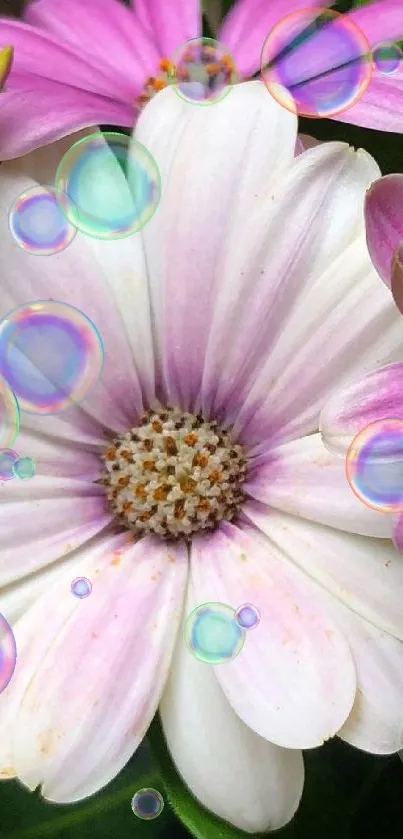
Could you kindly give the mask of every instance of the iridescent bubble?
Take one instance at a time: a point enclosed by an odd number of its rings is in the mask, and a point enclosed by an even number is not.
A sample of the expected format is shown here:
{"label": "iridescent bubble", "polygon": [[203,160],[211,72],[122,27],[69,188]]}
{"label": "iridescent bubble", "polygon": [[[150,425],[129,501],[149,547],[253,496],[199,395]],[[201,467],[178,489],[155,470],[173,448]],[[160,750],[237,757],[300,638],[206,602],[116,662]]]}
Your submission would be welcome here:
{"label": "iridescent bubble", "polygon": [[88,597],[92,591],[92,583],[88,578],[84,577],[78,577],[73,580],[71,584],[71,592],[77,597],[81,599]]}
{"label": "iridescent bubble", "polygon": [[374,47],[372,55],[374,67],[380,72],[384,74],[392,74],[398,70],[403,58],[403,52],[397,44],[385,42],[379,44]]}
{"label": "iridescent bubble", "polygon": [[235,619],[241,628],[245,630],[255,628],[259,624],[260,620],[260,614],[257,608],[251,604],[247,603],[240,606],[235,612]]}
{"label": "iridescent bubble", "polygon": [[380,420],[370,424],[360,431],[353,440],[346,455],[346,476],[351,488],[360,500],[369,507],[382,512],[394,513],[403,512],[403,420],[393,418]]}
{"label": "iridescent bubble", "polygon": [[134,814],[142,820],[151,820],[157,817],[161,814],[164,807],[164,801],[160,792],[152,788],[144,788],[137,791],[133,797],[131,802],[131,806]]}
{"label": "iridescent bubble", "polygon": [[0,481],[6,481],[11,480],[15,477],[13,469],[15,463],[18,461],[19,457],[18,453],[11,449],[0,449]]}
{"label": "iridescent bubble", "polygon": [[234,659],[242,649],[246,636],[245,632],[235,620],[235,610],[229,606],[218,602],[213,602],[197,606],[187,617],[184,627],[184,638],[192,654],[198,659],[210,664],[220,664]]}
{"label": "iridescent bubble", "polygon": [[87,136],[74,143],[62,158],[56,173],[55,183],[58,196],[62,196],[60,206],[71,224],[89,236],[100,239],[118,239],[132,235],[144,227],[153,215],[159,203],[161,192],[160,173],[154,158],[142,144],[126,135],[115,132],[98,132]]}
{"label": "iridescent bubble", "polygon": [[19,431],[20,417],[19,406],[15,395],[4,378],[0,375],[0,447],[6,447],[11,446],[15,440]]}
{"label": "iridescent bubble", "polygon": [[43,300],[25,304],[10,312],[0,323],[0,374],[6,379],[16,396],[21,410],[35,414],[55,414],[63,411],[85,399],[97,383],[101,375],[103,363],[103,344],[97,329],[93,322],[77,308],[61,301]]}
{"label": "iridescent bubble", "polygon": [[331,9],[319,8],[305,8],[287,15],[275,25],[264,42],[261,57],[261,71],[263,80],[272,96],[284,107],[293,113],[310,117],[330,117],[345,111],[358,101],[368,86],[372,73],[372,51],[366,36],[350,18]]}
{"label": "iridescent bubble", "polygon": [[9,211],[9,227],[15,241],[19,247],[35,255],[52,255],[65,249],[73,240],[77,231],[69,222],[61,208],[62,196],[57,196],[56,191],[53,187],[36,185],[24,191],[16,200]]}
{"label": "iridescent bubble", "polygon": [[17,650],[14,635],[10,625],[4,616],[0,613],[0,694],[7,687],[14,673],[17,657]]}
{"label": "iridescent bubble", "polygon": [[179,96],[192,104],[205,105],[215,104],[223,99],[230,91],[232,87],[238,80],[234,62],[227,49],[219,42],[213,39],[205,37],[198,37],[187,41],[180,45],[170,59],[168,74],[168,79]]}
{"label": "iridescent bubble", "polygon": [[14,462],[12,467],[13,475],[19,479],[24,480],[32,478],[35,474],[36,470],[35,462],[32,457],[27,456],[18,459]]}

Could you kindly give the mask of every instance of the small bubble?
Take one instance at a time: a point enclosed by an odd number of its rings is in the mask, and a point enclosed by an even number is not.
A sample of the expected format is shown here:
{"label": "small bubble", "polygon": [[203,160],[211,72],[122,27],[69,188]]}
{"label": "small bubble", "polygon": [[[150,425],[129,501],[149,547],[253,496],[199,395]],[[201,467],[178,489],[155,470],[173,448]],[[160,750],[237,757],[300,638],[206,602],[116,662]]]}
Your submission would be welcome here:
{"label": "small bubble", "polygon": [[16,644],[13,632],[8,622],[2,614],[0,614],[0,693],[7,687],[14,673],[17,657],[17,651]]}
{"label": "small bubble", "polygon": [[247,603],[242,605],[236,610],[235,615],[235,619],[241,628],[245,629],[253,629],[259,624],[260,620],[260,614],[257,608],[251,604]]}
{"label": "small bubble", "polygon": [[180,45],[171,58],[168,73],[168,78],[176,93],[183,99],[192,104],[203,105],[215,104],[223,99],[229,92],[238,79],[233,60],[228,51],[221,43],[213,39],[205,37],[199,37],[187,41]]}
{"label": "small bubble", "polygon": [[0,449],[0,481],[7,481],[11,480],[15,477],[14,472],[14,464],[18,461],[19,457],[18,453],[11,449]]}
{"label": "small bubble", "polygon": [[60,205],[64,197],[57,195],[56,190],[50,186],[41,186],[37,185],[24,191],[16,200],[10,209],[9,218],[10,231],[17,245],[24,250],[34,255],[51,255],[62,251],[72,242],[77,232],[76,228],[71,225],[63,213]]}
{"label": "small bubble", "polygon": [[34,476],[36,471],[35,462],[30,456],[26,456],[17,459],[14,463],[12,469],[14,476],[22,480],[30,479]]}
{"label": "small bubble", "polygon": [[390,74],[394,73],[398,70],[403,58],[403,53],[401,49],[397,44],[384,42],[374,47],[372,55],[374,67],[380,72],[384,74]]}
{"label": "small bubble", "polygon": [[142,820],[151,820],[157,817],[161,814],[164,807],[164,801],[160,792],[152,788],[144,788],[137,791],[133,797],[131,802],[131,806],[134,814]]}
{"label": "small bubble", "polygon": [[235,658],[242,649],[246,636],[245,632],[235,620],[235,609],[219,602],[198,605],[187,617],[184,627],[184,637],[187,645],[194,656],[201,661],[211,664],[222,664]]}
{"label": "small bubble", "polygon": [[88,578],[84,577],[78,577],[73,580],[71,584],[71,590],[74,595],[79,598],[83,599],[87,597],[91,594],[92,590],[92,583]]}

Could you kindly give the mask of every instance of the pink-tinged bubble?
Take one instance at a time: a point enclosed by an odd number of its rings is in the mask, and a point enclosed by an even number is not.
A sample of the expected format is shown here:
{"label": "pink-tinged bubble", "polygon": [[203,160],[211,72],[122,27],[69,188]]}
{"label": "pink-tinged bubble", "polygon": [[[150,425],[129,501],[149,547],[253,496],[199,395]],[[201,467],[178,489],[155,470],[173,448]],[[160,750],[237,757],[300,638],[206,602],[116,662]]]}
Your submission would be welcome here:
{"label": "pink-tinged bubble", "polygon": [[7,448],[13,444],[18,434],[20,422],[20,415],[19,406],[16,398],[7,381],[0,375],[0,447]]}
{"label": "pink-tinged bubble", "polygon": [[2,614],[0,614],[0,694],[7,687],[14,673],[17,657],[17,650],[14,635],[10,625]]}
{"label": "pink-tinged bubble", "polygon": [[9,211],[9,223],[10,231],[17,245],[24,250],[34,255],[52,255],[65,249],[73,240],[77,232],[76,228],[70,224],[65,213],[61,210],[61,205],[64,200],[63,195],[59,196],[54,187],[36,185],[24,191],[16,200]]}
{"label": "pink-tinged bubble", "polygon": [[11,449],[0,449],[0,481],[7,481],[11,480],[15,477],[14,470],[14,465],[19,459],[18,453]]}
{"label": "pink-tinged bubble", "polygon": [[231,90],[238,78],[234,62],[225,46],[216,40],[206,37],[197,37],[189,40],[180,45],[170,59],[168,73],[168,79],[177,94],[187,102],[197,105],[208,105],[215,104],[223,99]]}
{"label": "pink-tinged bubble", "polygon": [[403,53],[398,44],[385,42],[379,44],[374,47],[372,55],[374,67],[380,72],[384,74],[392,74],[396,72],[402,63]]}
{"label": "pink-tinged bubble", "polygon": [[92,583],[88,578],[84,577],[78,577],[73,580],[71,584],[71,591],[77,598],[83,599],[87,597],[91,594],[92,590]]}
{"label": "pink-tinged bubble", "polygon": [[346,476],[352,490],[361,501],[369,507],[382,512],[393,513],[403,512],[403,419],[397,418],[378,420],[368,425],[355,436],[348,450],[346,457]]}
{"label": "pink-tinged bubble", "polygon": [[61,301],[43,300],[25,304],[10,312],[0,323],[0,372],[16,396],[20,409],[33,414],[57,414],[84,400],[100,379],[103,365],[103,344],[97,328],[91,320],[77,308]]}
{"label": "pink-tinged bubble", "polygon": [[254,605],[249,603],[246,603],[239,606],[235,612],[235,621],[241,628],[246,630],[255,628],[259,624],[260,620],[260,614],[258,609]]}
{"label": "pink-tinged bubble", "polygon": [[333,116],[348,109],[360,99],[368,86],[372,73],[372,54],[371,47],[365,35],[349,17],[326,8],[305,8],[287,15],[271,30],[264,43],[261,56],[261,72],[264,83],[271,94],[283,107],[296,114],[314,118]]}

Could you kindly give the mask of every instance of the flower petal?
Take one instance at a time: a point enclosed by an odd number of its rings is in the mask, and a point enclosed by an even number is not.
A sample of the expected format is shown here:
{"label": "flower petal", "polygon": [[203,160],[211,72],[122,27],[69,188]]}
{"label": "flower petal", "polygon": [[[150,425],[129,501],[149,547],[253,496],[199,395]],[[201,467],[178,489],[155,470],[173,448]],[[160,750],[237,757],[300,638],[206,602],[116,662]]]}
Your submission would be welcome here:
{"label": "flower petal", "polygon": [[270,541],[294,563],[344,604],[383,631],[403,641],[403,615],[401,594],[403,583],[403,560],[389,540],[376,539],[350,534],[278,512],[255,502],[248,502],[243,509],[244,514],[254,525],[269,537]]}
{"label": "flower petal", "polygon": [[199,0],[172,0],[168,3],[162,3],[158,0],[134,0],[132,4],[136,17],[151,38],[153,43],[157,48],[160,56],[169,58],[177,47],[187,40],[201,36],[201,5]]}
{"label": "flower petal", "polygon": [[385,538],[391,538],[391,518],[388,514],[375,511],[363,504],[353,493],[346,479],[344,459],[327,451],[318,433],[283,445],[259,459],[244,487],[248,495],[264,504],[287,513],[352,533]]}
{"label": "flower petal", "polygon": [[403,514],[399,514],[394,518],[393,523],[393,541],[394,545],[399,552],[403,553]]}
{"label": "flower petal", "polygon": [[338,733],[339,737],[356,747],[375,754],[391,754],[403,747],[402,705],[403,683],[403,643],[378,629],[370,623],[361,618],[334,598],[328,598],[329,609],[337,624],[347,638],[354,659],[357,675],[357,692],[355,702],[349,717]]}
{"label": "flower petal", "polygon": [[388,287],[391,288],[392,261],[394,252],[403,239],[403,225],[401,209],[403,201],[403,175],[399,174],[385,175],[373,183],[367,193],[364,208],[368,249],[374,266]]}
{"label": "flower petal", "polygon": [[403,239],[394,251],[393,255],[391,277],[391,290],[394,301],[400,313],[403,314]]}
{"label": "flower petal", "polygon": [[[114,0],[87,0],[85,5],[78,0],[66,0],[61,4],[54,5],[53,0],[39,0],[27,6],[24,18],[33,28],[34,36],[39,37],[42,29],[61,44],[66,45],[80,56],[83,63],[88,62],[95,71],[95,78],[108,78],[111,98],[133,101],[148,77],[154,75],[157,69],[159,55],[156,46],[146,33],[134,14],[121,2]],[[102,88],[101,93],[107,94],[107,88]],[[63,64],[59,70],[63,73]]]}
{"label": "flower petal", "polygon": [[[179,622],[187,573],[187,550],[180,546],[169,546],[149,537],[130,546],[125,533],[83,550],[77,559],[75,576],[84,575],[93,582],[92,594],[81,602],[70,591],[71,569],[61,572],[57,580],[34,604],[14,628],[19,655],[11,689],[0,695],[1,719],[7,719],[7,707],[13,706],[14,720],[10,739],[2,732],[0,750],[25,785],[34,790],[41,783],[43,797],[61,803],[80,800],[101,788],[119,772],[141,741],[154,714],[165,682]],[[119,709],[111,715],[111,708]]]}
{"label": "flower petal", "polygon": [[[273,27],[286,15],[298,10],[306,8],[306,0],[278,0],[274,3],[268,3],[264,0],[239,0],[233,6],[225,18],[218,37],[227,47],[233,56],[239,73],[245,78],[254,74],[260,69],[261,53],[264,41]],[[309,7],[323,7],[331,5],[331,0],[313,0]]]}
{"label": "flower petal", "polygon": [[235,218],[226,244],[227,250],[216,289],[215,310],[207,349],[202,393],[203,409],[234,424],[234,431],[254,454],[267,451],[267,446],[317,431],[319,412],[327,396],[351,377],[397,357],[403,348],[403,333],[399,315],[387,290],[381,283],[371,264],[365,243],[362,211],[365,189],[374,178],[377,166],[365,152],[354,153],[348,146],[337,143],[323,143],[294,158],[293,163],[241,223]]}
{"label": "flower petal", "polygon": [[[356,104],[334,117],[335,121],[340,121],[375,129],[403,133],[403,115],[401,106],[403,90],[403,73],[400,69],[392,75],[386,75],[374,69],[370,83],[363,95]],[[403,10],[400,0],[381,0],[381,2],[374,2],[365,4],[348,13],[348,18],[364,32],[371,46],[375,46],[380,43],[389,41],[395,43],[403,37]]]}
{"label": "flower petal", "polygon": [[320,415],[320,428],[324,444],[331,451],[341,455],[345,455],[355,435],[371,423],[382,419],[403,417],[403,363],[397,363],[382,367],[369,373],[361,379],[350,384],[344,390],[336,391],[326,403]]}
{"label": "flower petal", "polygon": [[[301,797],[304,779],[302,752],[282,749],[266,741],[245,725],[232,709],[218,683],[213,669],[193,657],[179,637],[169,677],[162,699],[160,709],[163,726],[169,749],[183,780],[203,806],[242,830],[249,832],[279,829],[292,818]],[[192,608],[189,601],[187,611]]]}
{"label": "flower petal", "polygon": [[[79,233],[67,248],[49,259],[33,258],[29,252],[17,247],[10,235],[7,222],[9,208],[20,193],[38,181],[44,184],[52,183],[57,164],[74,139],[83,136],[85,132],[15,161],[2,165],[0,171],[0,206],[3,220],[0,229],[3,258],[7,268],[2,280],[2,315],[19,305],[34,300],[52,298],[74,305],[92,319],[101,336],[104,349],[104,363],[101,379],[83,403],[68,410],[65,421],[70,423],[71,428],[81,424],[83,413],[91,417],[91,425],[101,439],[107,430],[122,431],[131,426],[143,408],[143,394],[150,399],[154,392],[153,354],[149,300],[145,278],[146,273],[141,238],[137,236],[115,241],[101,241]],[[128,189],[117,161],[116,166],[103,172],[105,191],[116,178],[121,179],[120,188]],[[31,421],[25,420],[27,428]]]}
{"label": "flower petal", "polygon": [[[120,126],[132,126],[134,119],[133,109],[131,105],[65,84],[25,74],[13,73],[7,83],[7,89],[1,93],[2,115],[0,126],[0,158],[5,161],[27,153],[38,147],[55,141],[84,127],[102,123]],[[20,119],[24,112],[24,120]]]}
{"label": "flower petal", "polygon": [[204,359],[211,325],[215,330],[216,300],[223,283],[222,273],[227,251],[233,247],[234,232],[244,228],[246,219],[293,160],[296,138],[296,119],[267,96],[262,82],[237,85],[216,108],[193,108],[179,99],[172,90],[161,91],[147,107],[140,118],[135,136],[151,151],[158,163],[165,189],[157,212],[143,231],[147,261],[152,282],[151,295],[161,353],[164,360],[165,386],[168,398],[186,408],[196,405],[202,381]]}
{"label": "flower petal", "polygon": [[338,730],[350,712],[355,696],[355,671],[347,644],[336,628],[313,591],[308,580],[288,562],[284,554],[254,529],[244,525],[242,529],[226,522],[211,538],[195,537],[191,555],[191,579],[196,602],[220,601],[236,608],[243,603],[252,603],[260,612],[260,624],[247,635],[243,649],[235,659],[216,667],[216,676],[234,710],[246,724],[262,737],[287,748],[311,748],[321,744]]}
{"label": "flower petal", "polygon": [[30,480],[20,481],[16,479],[1,486],[0,523],[0,585],[4,585],[28,575],[49,564],[71,553],[106,527],[113,520],[113,515],[106,502],[104,488],[87,480],[54,478],[37,475]]}

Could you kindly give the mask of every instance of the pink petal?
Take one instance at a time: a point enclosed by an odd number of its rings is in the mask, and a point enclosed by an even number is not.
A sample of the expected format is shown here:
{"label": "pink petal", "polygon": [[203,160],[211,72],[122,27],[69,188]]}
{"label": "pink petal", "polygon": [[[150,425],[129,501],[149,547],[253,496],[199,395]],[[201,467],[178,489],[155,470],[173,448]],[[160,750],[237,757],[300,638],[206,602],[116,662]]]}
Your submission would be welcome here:
{"label": "pink petal", "polygon": [[35,37],[39,37],[39,30],[43,30],[56,39],[59,44],[65,44],[96,70],[96,75],[109,78],[112,99],[133,100],[148,77],[155,74],[160,56],[156,47],[134,15],[123,3],[116,0],[86,0],[85,4],[77,0],[66,0],[62,3],[54,4],[53,0],[39,0],[28,5],[24,17],[27,22],[38,29]]}
{"label": "pink petal", "polygon": [[[263,44],[271,29],[286,15],[297,10],[307,8],[306,0],[277,0],[271,4],[264,0],[239,0],[233,6],[227,15],[218,34],[218,39],[226,46],[233,57],[238,71],[243,78],[247,78],[260,70],[261,53]],[[308,7],[324,7],[330,5],[330,0],[313,0]]]}
{"label": "pink petal", "polygon": [[252,603],[260,612],[260,623],[247,637],[243,649],[235,659],[214,668],[217,678],[234,710],[246,724],[262,737],[287,748],[310,748],[320,745],[340,728],[351,710],[355,693],[355,671],[347,644],[327,614],[306,578],[287,561],[286,555],[252,528],[244,525],[242,530],[227,522],[210,538],[195,537],[191,555],[191,580],[195,603],[219,601],[236,608],[244,602]]}
{"label": "pink petal", "polygon": [[330,613],[347,638],[354,660],[357,676],[357,694],[350,715],[338,733],[339,737],[354,746],[368,752],[375,754],[391,754],[403,747],[402,705],[403,683],[403,643],[378,629],[333,598],[329,597],[328,601]]}
{"label": "pink petal", "polygon": [[[23,481],[15,480],[0,483],[0,585],[6,585],[68,555],[105,528],[113,517],[106,500],[104,488],[86,479],[53,477],[45,476],[39,473],[31,479]],[[77,453],[72,451],[71,458],[77,457]]]}
{"label": "pink petal", "polygon": [[[7,90],[1,93],[0,156],[3,161],[15,158],[43,145],[53,142],[79,129],[103,123],[120,126],[132,126],[134,119],[134,111],[132,103],[125,103],[97,94],[46,79],[25,74],[13,73],[7,82]],[[24,112],[24,120],[20,119]]]}
{"label": "pink petal", "polygon": [[401,314],[403,314],[403,239],[393,252],[391,275],[391,289],[393,298],[396,305]]}
{"label": "pink petal", "polygon": [[179,45],[188,40],[201,36],[201,5],[199,0],[171,0],[167,3],[156,0],[135,0],[132,4],[136,18],[142,25],[156,47],[161,57],[170,57]]}
{"label": "pink petal", "polygon": [[[235,279],[230,289],[224,281],[224,270],[235,245],[245,231],[246,220],[293,161],[296,136],[296,119],[267,95],[261,82],[237,85],[217,106],[206,108],[191,107],[170,90],[162,91],[147,107],[141,116],[136,131],[136,138],[148,148],[158,162],[165,187],[158,210],[143,232],[158,342],[164,366],[165,389],[169,399],[186,407],[195,406],[201,389],[211,397],[217,384],[217,368],[221,376],[223,358],[237,335],[237,323],[226,336],[225,349],[218,354],[215,346],[210,346],[210,333],[216,338],[223,333],[223,321],[232,326],[228,296],[232,296],[231,307],[238,301],[244,315],[251,288],[246,276],[243,284],[243,299],[235,297]],[[203,407],[207,414],[211,407],[206,403]],[[251,309],[256,310],[257,294]]]}
{"label": "pink petal", "polygon": [[187,573],[187,553],[185,547],[165,545],[159,541],[148,538],[130,545],[125,535],[110,538],[78,553],[74,576],[87,576],[92,582],[92,595],[80,602],[70,591],[71,569],[62,570],[54,583],[34,604],[14,628],[19,655],[11,689],[0,696],[1,718],[7,720],[11,705],[15,721],[9,731],[1,730],[1,767],[13,766],[22,782],[32,789],[41,784],[43,796],[60,803],[80,800],[104,786],[120,771],[140,743],[155,712],[166,678],[179,622]]}
{"label": "pink petal", "polygon": [[383,177],[375,181],[367,192],[364,209],[366,228],[367,244],[372,261],[376,269],[389,288],[391,287],[392,262],[394,252],[403,239],[403,223],[401,210],[403,199],[403,174],[391,174]]}
{"label": "pink petal", "polygon": [[393,542],[397,550],[403,553],[403,514],[400,514],[394,518],[393,523]]}
{"label": "pink petal", "polygon": [[348,385],[344,390],[335,392],[323,408],[320,418],[320,427],[323,440],[327,448],[338,454],[345,455],[350,444],[357,433],[373,422],[387,418],[403,417],[403,363],[397,363],[382,367],[369,373],[361,379]]}
{"label": "pink petal", "polygon": [[389,541],[350,534],[279,512],[256,502],[248,502],[244,508],[244,513],[251,522],[265,533],[273,544],[296,565],[347,606],[380,629],[403,640],[403,614],[401,598],[403,583],[403,560]]}
{"label": "pink petal", "polygon": [[[304,768],[301,752],[278,747],[260,737],[242,722],[229,704],[216,679],[216,671],[192,656],[180,637],[176,646],[169,678],[161,702],[161,716],[169,750],[184,781],[203,806],[242,830],[250,832],[279,829],[292,818],[301,797],[304,779]],[[186,612],[193,608],[188,601]]]}
{"label": "pink petal", "polygon": [[[402,110],[403,74],[401,70],[390,76],[386,76],[375,69],[368,87],[361,99],[353,106],[335,117],[336,120],[375,129],[403,133],[403,114]],[[382,0],[378,2],[366,4],[349,12],[348,16],[365,34],[371,46],[388,41],[395,43],[403,37],[403,8],[400,0]]]}
{"label": "pink petal", "polygon": [[[145,270],[141,238],[131,237],[123,241],[103,242],[81,234],[77,235],[68,248],[49,258],[36,257],[16,246],[9,232],[7,221],[9,209],[20,192],[34,184],[36,178],[45,185],[52,182],[57,164],[77,135],[12,163],[2,164],[0,172],[2,187],[0,198],[1,216],[0,232],[3,257],[9,267],[3,278],[1,309],[2,316],[12,309],[29,301],[51,297],[74,305],[92,319],[102,338],[104,349],[104,365],[100,381],[84,402],[66,412],[66,420],[73,428],[82,424],[82,413],[89,415],[100,439],[107,430],[122,431],[133,425],[143,407],[142,389],[151,396],[153,388],[152,342],[148,294],[143,278]],[[116,170],[111,168],[104,184],[107,190],[110,177],[124,180],[120,167],[116,162]],[[74,439],[74,430],[69,437]]]}
{"label": "pink petal", "polygon": [[269,506],[302,518],[352,533],[384,538],[391,538],[391,520],[389,515],[372,510],[361,502],[352,492],[346,479],[344,459],[329,452],[324,446],[319,434],[314,434],[276,448],[267,458],[262,457],[255,465],[251,464],[251,475],[245,485],[245,491],[253,498]]}

